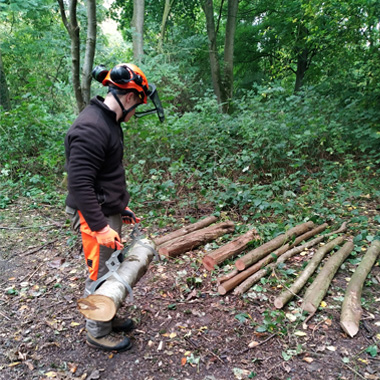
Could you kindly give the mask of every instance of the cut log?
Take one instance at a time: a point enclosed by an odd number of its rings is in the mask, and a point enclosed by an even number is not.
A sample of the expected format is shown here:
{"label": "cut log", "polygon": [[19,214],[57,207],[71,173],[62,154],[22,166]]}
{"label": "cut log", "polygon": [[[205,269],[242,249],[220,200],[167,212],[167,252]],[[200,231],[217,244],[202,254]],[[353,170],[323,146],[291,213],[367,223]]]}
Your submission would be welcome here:
{"label": "cut log", "polygon": [[[118,309],[127,296],[128,292],[125,286],[113,276],[110,276],[93,294],[78,300],[78,307],[80,312],[88,319],[99,321],[110,321],[115,315]],[[136,240],[134,245],[130,248],[126,257],[116,272],[122,279],[126,283],[132,288],[145,273],[149,265],[153,258],[155,245],[153,241],[146,239]]]}
{"label": "cut log", "polygon": [[218,217],[212,215],[198,221],[182,228],[174,231],[164,236],[155,238],[154,241],[157,247],[169,241],[197,230],[207,227],[212,224],[216,222],[218,219]]}
{"label": "cut log", "polygon": [[220,276],[217,280],[218,284],[220,284],[230,279],[239,273],[240,272],[236,269],[234,269],[232,270],[226,274],[222,276]]}
{"label": "cut log", "polygon": [[[290,245],[291,244],[287,243],[269,255],[263,258],[245,270],[239,273],[235,276],[228,280],[220,284],[218,288],[218,292],[223,295],[234,288],[254,274],[267,265],[271,262],[275,260],[281,255],[287,251]],[[324,224],[296,238],[293,244],[298,244],[307,238],[312,237],[311,233],[316,234],[324,230],[327,226],[327,224]]]}
{"label": "cut log", "polygon": [[344,241],[344,237],[338,237],[320,248],[315,252],[308,264],[302,272],[288,289],[282,292],[279,296],[275,298],[274,303],[276,308],[280,309],[284,306],[303,288],[307,281],[310,277],[315,271],[325,255],[339,245]]}
{"label": "cut log", "polygon": [[303,301],[301,305],[301,309],[307,312],[311,313],[315,313],[326,293],[335,274],[338,270],[341,265],[349,255],[354,248],[354,244],[351,242],[346,242],[342,248],[332,256],[329,259],[319,273],[313,282],[308,288],[305,293]]}
{"label": "cut log", "polygon": [[210,271],[215,269],[215,265],[216,266],[228,258],[232,258],[244,250],[251,241],[260,239],[256,229],[252,229],[244,234],[212,252],[203,257],[203,264],[206,269]]}
{"label": "cut log", "polygon": [[367,251],[358,267],[356,269],[349,282],[346,290],[341,312],[340,323],[342,328],[350,337],[354,337],[359,330],[359,324],[362,314],[361,297],[364,281],[370,272],[376,260],[380,253],[380,240],[376,240],[372,242],[371,246]]}
{"label": "cut log", "polygon": [[294,236],[300,235],[306,232],[314,227],[314,223],[311,221],[298,225],[290,229],[284,234],[278,236],[270,241],[251,251],[244,256],[235,261],[235,265],[237,269],[241,271],[244,270],[264,257],[271,252],[272,252],[283,245]]}
{"label": "cut log", "polygon": [[235,227],[233,221],[226,221],[201,229],[167,242],[159,247],[158,252],[163,255],[170,257],[175,257],[216,239],[217,238],[225,234],[233,232]]}
{"label": "cut log", "polygon": [[324,235],[307,242],[301,246],[295,247],[289,250],[279,257],[275,263],[270,264],[264,268],[249,277],[250,282],[248,285],[248,279],[242,284],[235,288],[234,294],[240,295],[247,291],[249,288],[272,270],[279,264],[284,262],[295,255],[319,243],[324,239],[335,234],[343,232],[347,230],[347,224],[343,223],[339,229],[330,233]]}

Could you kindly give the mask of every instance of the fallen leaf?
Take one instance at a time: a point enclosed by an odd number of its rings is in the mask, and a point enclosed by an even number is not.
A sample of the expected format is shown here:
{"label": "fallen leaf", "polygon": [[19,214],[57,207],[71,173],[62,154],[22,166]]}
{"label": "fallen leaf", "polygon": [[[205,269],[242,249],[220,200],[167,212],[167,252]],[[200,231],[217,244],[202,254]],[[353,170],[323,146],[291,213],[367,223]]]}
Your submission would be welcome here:
{"label": "fallen leaf", "polygon": [[181,360],[181,364],[183,367],[186,363],[187,361],[187,358],[186,357],[182,357]]}
{"label": "fallen leaf", "polygon": [[325,308],[327,305],[328,304],[324,301],[322,301],[320,305],[320,307]]}
{"label": "fallen leaf", "polygon": [[14,362],[9,364],[8,367],[13,367],[18,365],[22,362],[18,361],[20,362]]}
{"label": "fallen leaf", "polygon": [[250,342],[248,346],[249,348],[253,348],[259,345],[259,342],[255,341],[251,341],[253,342]]}
{"label": "fallen leaf", "polygon": [[366,359],[358,358],[359,361],[365,363],[365,364],[369,364],[369,361]]}
{"label": "fallen leaf", "polygon": [[163,341],[160,341],[159,345],[158,346],[157,351],[158,351],[162,350],[163,346]]}
{"label": "fallen leaf", "polygon": [[80,323],[72,321],[70,324],[70,326],[75,327],[75,326],[79,326],[80,324]]}
{"label": "fallen leaf", "polygon": [[327,346],[326,348],[330,351],[336,351],[337,348],[334,346]]}
{"label": "fallen leaf", "polygon": [[324,324],[328,325],[326,326],[331,326],[332,324],[332,320],[328,318],[324,321]]}
{"label": "fallen leaf", "polygon": [[309,357],[305,357],[302,359],[308,363],[311,363],[315,360],[313,358]]}
{"label": "fallen leaf", "polygon": [[295,332],[294,335],[299,336],[307,336],[307,333],[299,330]]}
{"label": "fallen leaf", "polygon": [[292,322],[295,322],[297,320],[297,316],[291,313],[286,313],[286,317]]}
{"label": "fallen leaf", "polygon": [[57,377],[57,373],[53,371],[50,371],[44,374],[44,375],[49,378],[53,378]]}
{"label": "fallen leaf", "polygon": [[71,373],[75,373],[78,367],[78,364],[74,363],[70,363],[69,361],[68,366],[68,367]]}

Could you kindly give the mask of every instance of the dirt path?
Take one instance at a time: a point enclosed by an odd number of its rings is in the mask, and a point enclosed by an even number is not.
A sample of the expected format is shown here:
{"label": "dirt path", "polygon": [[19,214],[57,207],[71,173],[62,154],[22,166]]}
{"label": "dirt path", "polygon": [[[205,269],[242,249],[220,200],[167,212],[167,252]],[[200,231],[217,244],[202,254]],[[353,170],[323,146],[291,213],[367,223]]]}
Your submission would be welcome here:
{"label": "dirt path", "polygon": [[[47,206],[31,209],[24,200],[1,211],[0,231],[0,379],[83,379],[130,380],[170,379],[213,380],[244,379],[380,379],[380,267],[374,267],[363,291],[364,313],[359,333],[354,339],[348,338],[339,327],[339,313],[345,286],[354,266],[348,261],[337,274],[325,300],[326,305],[305,326],[296,301],[282,311],[273,310],[272,301],[283,281],[290,281],[282,273],[272,276],[267,284],[255,286],[250,293],[242,298],[229,295],[222,297],[217,294],[216,274],[207,272],[200,263],[204,253],[200,249],[175,259],[152,263],[147,273],[134,289],[134,305],[126,304],[119,313],[130,316],[137,322],[137,328],[130,336],[134,345],[130,351],[118,354],[100,352],[85,345],[84,319],[76,309],[76,300],[82,294],[85,271],[79,247],[70,231],[63,213]],[[294,258],[289,265],[298,269],[307,256]]]}

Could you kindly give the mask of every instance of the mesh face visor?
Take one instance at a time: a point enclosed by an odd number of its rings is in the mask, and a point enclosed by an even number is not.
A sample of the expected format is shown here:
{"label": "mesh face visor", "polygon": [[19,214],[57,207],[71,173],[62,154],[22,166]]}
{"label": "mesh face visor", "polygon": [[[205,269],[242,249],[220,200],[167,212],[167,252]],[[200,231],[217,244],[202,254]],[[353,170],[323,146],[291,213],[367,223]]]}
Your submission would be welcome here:
{"label": "mesh face visor", "polygon": [[155,113],[157,113],[160,122],[163,122],[165,118],[164,113],[164,112],[158,93],[154,84],[149,84],[148,96],[149,98],[153,103],[155,107],[156,108],[150,109],[143,109],[148,107],[141,105],[139,107],[139,111],[141,108],[141,111],[137,112],[135,112],[135,117],[139,118],[145,116]]}

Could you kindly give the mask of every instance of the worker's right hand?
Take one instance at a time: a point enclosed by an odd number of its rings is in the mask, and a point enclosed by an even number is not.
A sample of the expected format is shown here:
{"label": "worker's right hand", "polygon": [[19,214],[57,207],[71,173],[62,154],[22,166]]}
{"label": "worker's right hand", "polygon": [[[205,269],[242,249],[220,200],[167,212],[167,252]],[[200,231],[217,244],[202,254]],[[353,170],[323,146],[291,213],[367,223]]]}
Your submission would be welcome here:
{"label": "worker's right hand", "polygon": [[101,230],[93,232],[93,236],[97,239],[97,242],[101,245],[108,247],[108,248],[119,249],[123,248],[123,246],[121,242],[119,234],[108,225]]}

